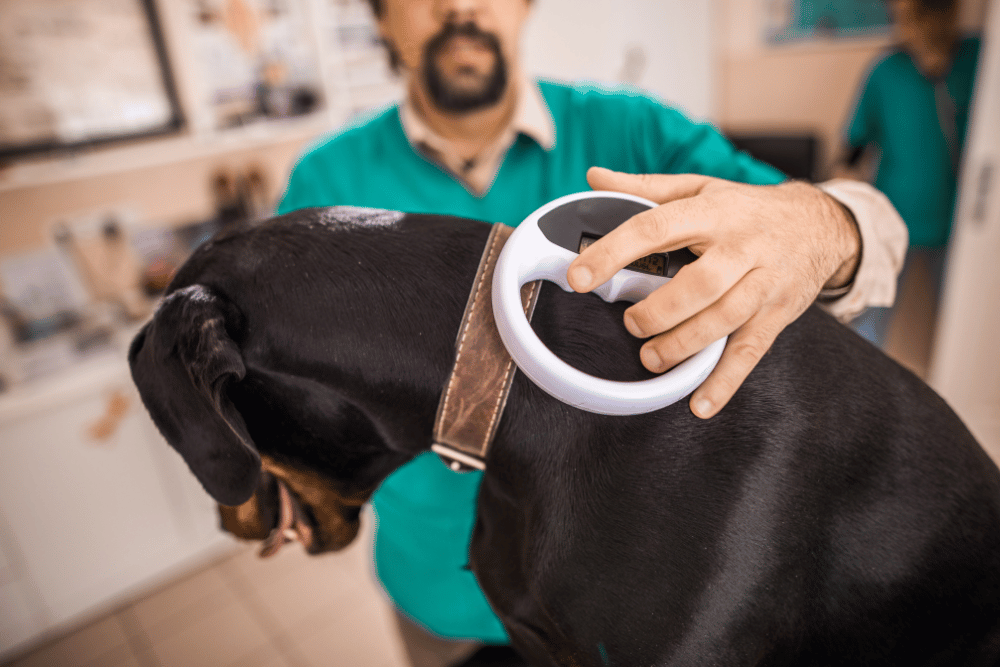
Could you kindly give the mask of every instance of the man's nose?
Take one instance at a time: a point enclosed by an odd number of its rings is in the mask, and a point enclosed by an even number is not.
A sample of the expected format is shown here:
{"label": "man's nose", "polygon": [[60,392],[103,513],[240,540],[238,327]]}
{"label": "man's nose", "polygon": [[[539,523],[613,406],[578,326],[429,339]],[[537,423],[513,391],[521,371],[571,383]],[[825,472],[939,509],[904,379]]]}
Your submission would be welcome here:
{"label": "man's nose", "polygon": [[444,22],[459,24],[478,19],[484,10],[484,4],[485,0],[436,0],[436,10],[438,15],[438,19]]}

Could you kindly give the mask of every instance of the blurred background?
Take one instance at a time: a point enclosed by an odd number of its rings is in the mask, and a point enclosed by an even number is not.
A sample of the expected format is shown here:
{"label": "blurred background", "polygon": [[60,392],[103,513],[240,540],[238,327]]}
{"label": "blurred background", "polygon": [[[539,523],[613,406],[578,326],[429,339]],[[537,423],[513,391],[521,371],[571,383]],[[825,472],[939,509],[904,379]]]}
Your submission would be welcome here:
{"label": "blurred background", "polygon": [[[399,665],[401,658],[388,605],[369,574],[368,531],[347,552],[310,560],[291,548],[268,562],[218,532],[214,506],[146,416],[128,375],[124,352],[174,270],[194,247],[225,225],[264,218],[274,209],[296,158],[307,145],[356,116],[397,99],[401,86],[390,72],[365,0],[5,0],[0,5],[0,606],[0,663],[23,665]],[[868,68],[895,39],[880,0],[535,0],[524,45],[529,73],[555,78],[634,83],[720,128],[736,145],[795,177],[821,181],[839,172],[845,126]],[[960,28],[985,35],[972,119],[960,173],[959,199],[939,315],[928,304],[931,278],[916,271],[903,284],[885,351],[931,383],[953,406],[995,458],[1000,459],[1000,201],[996,187],[1000,140],[1000,9],[994,0],[961,0]]]}

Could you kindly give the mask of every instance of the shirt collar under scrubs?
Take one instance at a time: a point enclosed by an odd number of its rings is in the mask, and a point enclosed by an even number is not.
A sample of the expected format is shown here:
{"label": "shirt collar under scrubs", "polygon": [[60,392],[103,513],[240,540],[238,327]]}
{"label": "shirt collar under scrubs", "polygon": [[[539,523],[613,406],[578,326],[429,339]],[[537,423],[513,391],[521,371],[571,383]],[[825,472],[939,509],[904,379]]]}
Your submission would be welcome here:
{"label": "shirt collar under scrubs", "polygon": [[478,155],[471,159],[463,157],[456,152],[452,143],[434,132],[418,114],[407,99],[399,105],[400,120],[406,137],[415,150],[447,170],[473,194],[481,195],[489,190],[509,149],[520,133],[528,136],[546,150],[551,150],[555,144],[555,123],[536,82],[521,75],[516,83],[520,92],[511,123],[494,142]]}

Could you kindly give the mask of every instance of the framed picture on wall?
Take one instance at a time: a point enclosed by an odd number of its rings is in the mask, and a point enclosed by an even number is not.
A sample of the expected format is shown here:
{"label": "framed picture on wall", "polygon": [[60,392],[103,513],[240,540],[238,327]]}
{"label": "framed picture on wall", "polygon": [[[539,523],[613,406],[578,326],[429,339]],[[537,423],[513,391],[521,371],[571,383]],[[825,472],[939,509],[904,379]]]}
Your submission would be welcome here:
{"label": "framed picture on wall", "polygon": [[884,0],[766,0],[766,22],[765,31],[768,41],[776,43],[819,38],[851,38],[885,34],[889,29],[890,22]]}
{"label": "framed picture on wall", "polygon": [[0,160],[29,154],[65,150],[173,132],[182,127],[182,117],[153,0],[1,0],[0,5]]}
{"label": "framed picture on wall", "polygon": [[306,0],[186,0],[188,18],[199,89],[200,124],[212,130],[243,126],[263,121],[287,119],[303,116],[324,108],[324,83],[313,28],[312,4]]}

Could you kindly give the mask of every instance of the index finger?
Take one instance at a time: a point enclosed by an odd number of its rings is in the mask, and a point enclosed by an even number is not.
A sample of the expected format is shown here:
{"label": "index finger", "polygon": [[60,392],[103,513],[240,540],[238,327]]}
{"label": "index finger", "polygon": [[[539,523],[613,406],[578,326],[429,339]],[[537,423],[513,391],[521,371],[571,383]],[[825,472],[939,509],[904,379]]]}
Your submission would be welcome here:
{"label": "index finger", "polygon": [[631,174],[614,171],[600,167],[591,167],[587,173],[588,183],[593,190],[606,190],[636,195],[653,201],[660,204],[697,195],[706,185],[716,179],[712,177],[696,174]]}

